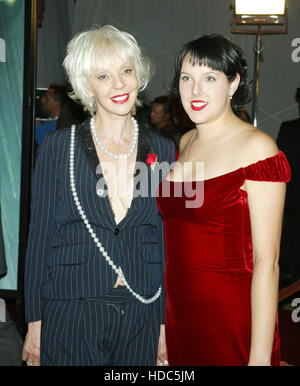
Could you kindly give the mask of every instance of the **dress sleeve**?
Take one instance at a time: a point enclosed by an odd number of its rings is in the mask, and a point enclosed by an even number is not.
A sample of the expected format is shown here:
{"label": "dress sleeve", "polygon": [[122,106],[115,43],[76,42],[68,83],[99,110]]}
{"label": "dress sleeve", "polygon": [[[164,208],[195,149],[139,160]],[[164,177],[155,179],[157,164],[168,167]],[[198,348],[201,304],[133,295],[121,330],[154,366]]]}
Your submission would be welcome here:
{"label": "dress sleeve", "polygon": [[52,136],[46,136],[39,150],[38,157],[35,167],[32,186],[31,212],[30,221],[28,242],[25,260],[25,273],[24,286],[26,323],[41,320],[42,287],[46,279],[46,273],[45,262],[49,253],[51,236],[53,232],[55,207],[56,187],[56,168],[52,153]]}
{"label": "dress sleeve", "polygon": [[289,182],[291,178],[291,170],[288,162],[283,152],[279,151],[277,155],[265,159],[257,162],[248,166],[244,168],[244,178],[247,180],[275,182]]}

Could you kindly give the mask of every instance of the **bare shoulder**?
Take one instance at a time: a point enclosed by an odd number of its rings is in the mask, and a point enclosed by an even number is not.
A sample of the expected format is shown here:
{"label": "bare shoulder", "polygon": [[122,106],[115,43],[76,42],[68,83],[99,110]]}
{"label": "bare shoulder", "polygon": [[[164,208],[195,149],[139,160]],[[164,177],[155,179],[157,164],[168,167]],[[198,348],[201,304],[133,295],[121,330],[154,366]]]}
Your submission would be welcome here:
{"label": "bare shoulder", "polygon": [[275,141],[271,136],[261,130],[256,128],[248,123],[246,128],[245,126],[245,135],[244,135],[240,150],[242,151],[245,164],[250,164],[276,155],[279,151]]}
{"label": "bare shoulder", "polygon": [[192,137],[195,133],[195,129],[193,129],[188,131],[184,134],[183,134],[180,140],[179,149],[180,153],[184,152],[184,151],[188,145]]}

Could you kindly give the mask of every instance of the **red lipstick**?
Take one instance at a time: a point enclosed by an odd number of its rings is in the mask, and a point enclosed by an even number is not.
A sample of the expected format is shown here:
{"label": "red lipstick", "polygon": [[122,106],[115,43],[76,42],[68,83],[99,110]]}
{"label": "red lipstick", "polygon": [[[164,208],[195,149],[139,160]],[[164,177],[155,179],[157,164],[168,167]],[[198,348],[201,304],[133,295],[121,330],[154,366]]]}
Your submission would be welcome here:
{"label": "red lipstick", "polygon": [[200,111],[204,109],[207,105],[208,103],[204,101],[200,100],[193,100],[191,103],[191,108],[195,111]]}
{"label": "red lipstick", "polygon": [[129,99],[129,95],[127,92],[126,94],[118,95],[114,96],[109,99],[111,99],[113,103],[120,104],[126,103]]}

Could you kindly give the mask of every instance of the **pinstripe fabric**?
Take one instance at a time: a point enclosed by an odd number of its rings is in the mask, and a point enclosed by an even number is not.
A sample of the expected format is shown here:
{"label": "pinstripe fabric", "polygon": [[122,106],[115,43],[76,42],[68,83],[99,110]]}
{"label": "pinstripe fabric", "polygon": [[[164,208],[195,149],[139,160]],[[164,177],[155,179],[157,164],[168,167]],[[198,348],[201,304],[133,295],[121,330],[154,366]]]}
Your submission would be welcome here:
{"label": "pinstripe fabric", "polygon": [[114,302],[113,297],[110,302],[92,299],[64,301],[47,301],[45,312],[41,351],[41,361],[43,366],[102,366],[109,365],[128,366],[155,365],[156,361],[159,332],[159,324],[157,308],[158,304],[145,305],[135,301],[124,303]]}
{"label": "pinstripe fabric", "polygon": [[[80,217],[72,198],[69,180],[69,159],[70,129],[65,129],[48,135],[41,146],[33,180],[30,229],[25,264],[25,309],[27,322],[41,320],[41,299],[78,299],[97,298],[109,293],[117,279],[116,275],[97,250]],[[116,264],[121,266],[127,280],[133,290],[145,296],[152,296],[163,282],[164,246],[163,224],[156,205],[156,197],[135,197],[126,216],[117,226],[107,197],[99,197],[96,193],[96,186],[99,176],[77,139],[75,149],[75,178],[77,192],[87,216],[97,235]],[[172,162],[175,157],[174,146],[170,141],[153,133],[149,152],[155,152],[160,162],[165,161]],[[164,299],[161,299],[160,321],[164,321]],[[119,235],[115,234],[115,228],[119,228]],[[151,168],[148,167],[148,174],[150,179]],[[95,149],[90,149],[90,152],[95,154]]]}

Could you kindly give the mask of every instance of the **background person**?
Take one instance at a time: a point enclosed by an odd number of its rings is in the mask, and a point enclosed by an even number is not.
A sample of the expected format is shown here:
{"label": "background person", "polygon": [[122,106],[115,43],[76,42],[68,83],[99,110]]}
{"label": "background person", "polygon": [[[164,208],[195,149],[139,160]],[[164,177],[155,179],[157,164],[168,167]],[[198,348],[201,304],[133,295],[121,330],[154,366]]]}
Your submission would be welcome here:
{"label": "background person", "polygon": [[77,125],[83,123],[91,114],[83,108],[85,107],[77,100],[76,101],[67,95],[72,92],[72,88],[69,84],[66,86],[67,96],[65,102],[62,107],[61,111],[57,120],[56,129],[57,130],[66,128],[71,127],[72,123]]}
{"label": "background person", "polygon": [[[277,146],[284,152],[291,167],[292,176],[291,180],[287,185],[286,198],[285,203],[281,249],[282,256],[281,263],[281,282],[283,286],[290,284],[300,279],[300,240],[299,236],[300,226],[300,204],[299,200],[300,194],[300,159],[299,154],[300,132],[300,117],[290,121],[282,122],[277,137]],[[298,105],[300,116],[300,88],[296,89],[295,99]]]}
{"label": "background person", "polygon": [[178,150],[181,134],[179,130],[174,123],[172,117],[172,100],[169,96],[165,95],[166,96],[161,96],[154,99],[152,103],[152,107],[150,117],[151,122],[154,126],[158,133],[166,137],[171,139],[174,143]]}
{"label": "background person", "polygon": [[35,136],[35,141],[39,147],[42,143],[44,138],[47,134],[56,130],[57,121],[61,112],[63,106],[67,99],[66,91],[64,86],[59,84],[51,83],[48,89],[41,101],[44,111],[50,114],[51,119],[36,127]]}

